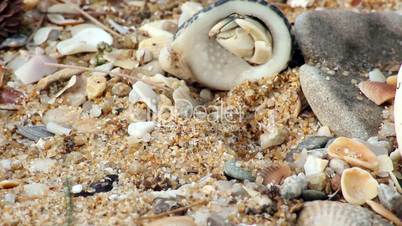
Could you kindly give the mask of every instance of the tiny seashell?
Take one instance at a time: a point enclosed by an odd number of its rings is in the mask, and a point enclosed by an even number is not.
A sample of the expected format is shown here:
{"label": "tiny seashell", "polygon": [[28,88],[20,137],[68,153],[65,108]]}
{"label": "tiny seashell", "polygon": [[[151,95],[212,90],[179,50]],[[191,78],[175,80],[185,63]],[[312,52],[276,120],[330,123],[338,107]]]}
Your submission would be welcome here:
{"label": "tiny seashell", "polygon": [[377,157],[368,147],[361,143],[355,140],[343,137],[338,137],[328,148],[328,155],[333,158],[338,158],[343,160],[353,166],[359,166],[370,169],[376,169],[378,166],[378,162]]}
{"label": "tiny seashell", "polygon": [[16,187],[20,184],[20,182],[15,180],[2,180],[4,181],[0,181],[0,189],[10,189]]}
{"label": "tiny seashell", "polygon": [[391,76],[386,79],[386,83],[388,84],[396,87],[397,85],[397,76],[395,75],[393,76]]}
{"label": "tiny seashell", "polygon": [[377,157],[379,164],[378,168],[376,172],[378,175],[379,176],[383,177],[387,177],[391,171],[392,172],[394,169],[392,159],[387,155],[381,155]]}
{"label": "tiny seashell", "polygon": [[58,69],[56,67],[52,67],[44,65],[44,63],[56,63],[58,62],[54,59],[44,55],[35,55],[27,62],[23,65],[17,70],[15,72],[16,77],[25,84],[30,84],[38,81],[43,77],[50,74],[54,73]]}
{"label": "tiny seashell", "polygon": [[48,131],[57,135],[66,135],[66,136],[70,134],[72,129],[66,128],[58,124],[53,122],[49,122],[48,124],[47,122],[46,128]]}
{"label": "tiny seashell", "polygon": [[39,91],[44,89],[54,82],[62,80],[66,80],[71,78],[72,76],[80,74],[84,71],[80,69],[76,69],[66,68],[67,69],[63,69],[56,72],[43,78],[38,82],[36,87]]}
{"label": "tiny seashell", "polygon": [[154,38],[156,37],[160,37],[164,38],[171,39],[173,38],[173,34],[170,32],[163,29],[163,24],[167,21],[169,21],[175,23],[175,21],[171,20],[157,20],[159,21],[154,21],[146,24],[141,27],[140,30],[141,31],[146,32],[149,36]]}
{"label": "tiny seashell", "polygon": [[385,83],[379,82],[367,81],[363,81],[365,82],[361,82],[358,86],[361,92],[369,99],[375,103],[375,104],[380,105],[386,102],[387,101],[392,100],[395,96],[396,91],[396,87]]}
{"label": "tiny seashell", "polygon": [[98,48],[97,48],[99,44],[104,42],[109,45],[113,44],[113,39],[111,35],[99,28],[87,28],[82,30],[75,35],[71,38],[60,42],[57,45],[57,50],[63,55],[70,55],[78,53],[89,52],[97,52]]}
{"label": "tiny seashell", "polygon": [[140,139],[142,139],[148,134],[156,127],[157,123],[155,122],[149,121],[151,122],[141,122],[131,123],[128,128],[128,132],[130,136]]}
{"label": "tiny seashell", "polygon": [[245,170],[240,167],[236,165],[236,161],[234,160],[230,160],[224,163],[224,173],[229,177],[241,180],[247,180],[253,182],[254,182],[256,178],[253,176],[252,175],[250,171]]}
{"label": "tiny seashell", "polygon": [[353,226],[372,225],[381,226],[392,226],[389,222],[365,208],[359,206],[333,201],[314,201],[305,203],[303,209],[300,213],[297,223],[298,226],[338,226],[342,225]]}
{"label": "tiny seashell", "polygon": [[113,29],[122,34],[127,34],[129,31],[130,30],[126,27],[119,24],[113,20],[111,19],[107,19],[107,21]]}
{"label": "tiny seashell", "polygon": [[62,28],[57,26],[46,26],[48,27],[43,27],[38,30],[35,34],[33,38],[35,45],[40,45],[44,43],[48,40],[48,38],[52,32],[58,32],[62,30]]}
{"label": "tiny seashell", "polygon": [[159,100],[159,98],[158,94],[153,91],[152,87],[145,83],[141,81],[137,81],[133,86],[133,88],[129,95],[129,101],[133,103],[135,103],[141,101],[145,103],[153,112],[157,112],[157,108]]}
{"label": "tiny seashell", "polygon": [[18,127],[16,132],[21,135],[27,138],[36,142],[38,142],[40,138],[45,138],[50,137],[55,135],[51,133],[45,128],[47,127],[44,126],[25,126],[23,127]]}
{"label": "tiny seashell", "polygon": [[263,184],[266,185],[271,184],[280,185],[284,179],[290,176],[291,174],[291,170],[289,166],[285,164],[273,164],[269,166],[261,171],[261,175],[263,178]]}
{"label": "tiny seashell", "polygon": [[323,173],[328,164],[329,161],[316,157],[312,155],[309,155],[307,158],[306,163],[305,161],[304,169],[306,176],[310,176],[312,175],[319,174]]}
{"label": "tiny seashell", "polygon": [[157,220],[152,222],[148,224],[145,225],[147,226],[197,226],[197,225],[191,217],[185,216],[176,216],[174,217],[168,217]]}
{"label": "tiny seashell", "polygon": [[81,18],[75,19],[67,19],[61,14],[64,13],[68,13],[73,14],[77,12],[71,4],[55,4],[51,6],[46,10],[50,13],[47,16],[50,22],[60,25],[76,25],[84,22],[85,21]]}
{"label": "tiny seashell", "polygon": [[378,194],[378,182],[372,177],[370,173],[358,167],[353,168],[347,169],[342,173],[341,181],[342,193],[346,201],[352,204],[360,205],[364,204],[368,200],[375,198]]}
{"label": "tiny seashell", "polygon": [[394,223],[395,225],[400,226],[402,225],[402,221],[395,215],[390,211],[388,210],[382,205],[374,201],[370,200],[368,200],[367,203],[375,212],[387,219]]}

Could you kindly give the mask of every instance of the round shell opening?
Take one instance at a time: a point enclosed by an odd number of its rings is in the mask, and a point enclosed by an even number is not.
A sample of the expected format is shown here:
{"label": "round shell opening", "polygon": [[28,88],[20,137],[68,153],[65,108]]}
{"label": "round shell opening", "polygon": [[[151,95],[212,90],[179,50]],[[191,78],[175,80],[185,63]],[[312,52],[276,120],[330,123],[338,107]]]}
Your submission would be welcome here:
{"label": "round shell opening", "polygon": [[372,177],[370,173],[360,168],[354,167],[355,168],[348,169],[343,172],[341,179],[341,183],[342,193],[346,201],[350,203],[360,205],[364,204],[368,200],[370,200],[376,197],[378,194],[377,186],[378,188],[378,182]]}

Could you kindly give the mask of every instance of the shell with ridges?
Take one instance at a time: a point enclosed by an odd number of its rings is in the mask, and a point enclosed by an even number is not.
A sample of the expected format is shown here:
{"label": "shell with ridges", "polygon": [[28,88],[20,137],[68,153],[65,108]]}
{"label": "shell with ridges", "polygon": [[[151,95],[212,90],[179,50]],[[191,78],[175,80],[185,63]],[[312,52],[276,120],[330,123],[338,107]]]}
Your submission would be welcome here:
{"label": "shell with ridges", "polygon": [[289,166],[284,164],[273,164],[262,170],[261,173],[260,173],[263,178],[263,183],[264,185],[273,184],[278,185],[286,178],[290,176],[291,176],[291,170]]}
{"label": "shell with ridges", "polygon": [[334,142],[329,145],[328,150],[328,155],[333,158],[338,158],[343,160],[353,166],[358,166],[370,169],[376,169],[378,166],[378,161],[376,155],[366,146],[359,141],[343,137],[338,137]]}
{"label": "shell with ridges", "polygon": [[368,200],[375,198],[378,194],[378,182],[372,177],[370,173],[358,167],[347,169],[343,172],[341,179],[341,183],[342,193],[346,201],[352,204],[360,205],[364,204]]}
{"label": "shell with ridges", "polygon": [[358,85],[361,92],[369,99],[375,103],[375,104],[380,105],[394,98],[396,90],[395,86],[387,84],[388,83],[369,81],[366,81],[362,82]]}

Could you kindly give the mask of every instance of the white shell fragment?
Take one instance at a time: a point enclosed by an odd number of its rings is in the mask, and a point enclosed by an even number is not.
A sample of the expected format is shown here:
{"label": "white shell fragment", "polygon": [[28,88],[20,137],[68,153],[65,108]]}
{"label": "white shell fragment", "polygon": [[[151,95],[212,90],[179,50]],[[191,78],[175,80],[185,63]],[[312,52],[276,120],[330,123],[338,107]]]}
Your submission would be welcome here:
{"label": "white shell fragment", "polygon": [[24,185],[24,191],[27,196],[33,196],[31,197],[39,196],[43,196],[47,194],[49,189],[48,188],[45,184],[36,183],[32,183],[30,184]]}
{"label": "white shell fragment", "polygon": [[314,0],[288,0],[287,3],[290,7],[294,8],[298,7],[302,7],[305,8],[312,5],[314,2]]}
{"label": "white shell fragment", "polygon": [[179,18],[178,22],[178,26],[180,26],[183,24],[195,14],[199,11],[203,9],[202,5],[200,3],[188,1],[181,5],[181,11],[182,13]]}
{"label": "white shell fragment", "polygon": [[114,42],[112,36],[105,31],[99,28],[87,28],[79,32],[71,38],[60,42],[57,46],[57,50],[63,55],[70,55],[78,53],[89,52],[96,52],[98,44],[102,43],[102,42],[106,43],[110,45]]}
{"label": "white shell fragment", "polygon": [[175,21],[173,20],[158,20],[146,24],[141,27],[140,30],[146,33],[151,37],[160,37],[168,39],[172,39],[173,38],[173,34],[170,32],[164,29],[163,28],[163,24],[166,22],[171,22],[175,23]]}
{"label": "white shell fragment", "polygon": [[274,127],[276,128],[273,128],[268,131],[260,136],[260,144],[262,148],[269,148],[275,146],[280,145],[286,141],[288,134],[288,130],[284,128]]}
{"label": "white shell fragment", "polygon": [[55,4],[51,6],[46,10],[50,13],[47,16],[50,22],[60,25],[74,25],[79,24],[84,22],[85,21],[81,18],[75,19],[67,19],[61,14],[64,13],[77,13],[77,12],[71,4]]}
{"label": "white shell fragment", "polygon": [[342,175],[341,180],[342,193],[346,201],[352,204],[360,205],[364,204],[368,200],[375,198],[378,194],[378,182],[372,177],[370,173],[362,169],[357,167],[353,167],[344,171]]}
{"label": "white shell fragment", "polygon": [[37,159],[32,161],[30,167],[29,166],[29,171],[33,173],[38,172],[48,172],[57,162],[56,160],[50,159]]}
{"label": "white shell fragment", "polygon": [[39,29],[38,30],[35,34],[33,38],[35,45],[40,45],[44,43],[48,40],[49,37],[52,32],[58,32],[62,30],[62,27],[54,26],[46,26],[48,27],[43,27]]}
{"label": "white shell fragment", "polygon": [[377,174],[382,177],[387,177],[394,169],[392,159],[387,155],[381,155],[377,157],[379,163],[377,171]]}
{"label": "white shell fragment", "polygon": [[378,69],[375,69],[369,72],[369,80],[375,82],[386,82],[386,78],[382,72]]}
{"label": "white shell fragment", "polygon": [[328,160],[324,160],[312,155],[308,155],[307,159],[304,166],[305,174],[307,176],[309,176],[323,173],[328,164],[329,161]]}
{"label": "white shell fragment", "polygon": [[286,68],[291,57],[292,47],[292,40],[287,20],[275,7],[264,2],[247,0],[233,0],[231,1],[220,1],[220,4],[214,5],[195,15],[180,27],[171,45],[161,50],[159,57],[160,64],[164,70],[180,78],[190,81],[196,81],[208,87],[221,90],[227,90],[247,80],[255,81],[263,77],[272,78]]}
{"label": "white shell fragment", "polygon": [[46,128],[48,131],[53,133],[57,135],[69,135],[71,133],[71,129],[67,128],[64,127],[58,124],[53,122],[49,122],[48,124],[47,122]]}
{"label": "white shell fragment", "polygon": [[159,98],[158,94],[153,91],[152,87],[145,83],[141,81],[137,81],[133,86],[133,88],[129,95],[129,101],[133,103],[135,103],[141,101],[145,103],[153,112],[157,112],[157,108],[159,100]]}
{"label": "white shell fragment", "polygon": [[16,77],[25,84],[29,84],[34,83],[38,81],[43,77],[50,74],[54,73],[57,69],[56,67],[52,67],[44,65],[44,63],[56,63],[58,62],[54,59],[44,55],[35,55],[26,63],[17,70],[15,72]]}
{"label": "white shell fragment", "polygon": [[156,126],[157,125],[156,122],[138,122],[134,123],[131,123],[128,128],[128,131],[129,135],[138,139],[144,139]]}

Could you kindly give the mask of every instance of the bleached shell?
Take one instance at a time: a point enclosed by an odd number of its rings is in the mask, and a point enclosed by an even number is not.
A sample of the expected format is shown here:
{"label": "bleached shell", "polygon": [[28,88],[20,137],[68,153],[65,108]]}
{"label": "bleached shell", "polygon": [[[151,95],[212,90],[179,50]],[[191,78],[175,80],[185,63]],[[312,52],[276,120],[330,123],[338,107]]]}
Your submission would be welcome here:
{"label": "bleached shell", "polygon": [[388,210],[382,205],[376,202],[370,200],[366,202],[375,212],[387,219],[394,223],[395,225],[400,226],[402,225],[402,221],[395,215],[390,211]]}
{"label": "bleached shell", "polygon": [[272,184],[279,185],[283,180],[291,175],[291,170],[289,166],[284,164],[273,164],[271,165],[263,170],[262,169],[261,175],[263,178],[263,184],[265,185]]}
{"label": "bleached shell", "polygon": [[44,65],[44,63],[56,63],[58,62],[54,59],[44,55],[35,55],[27,62],[17,70],[15,72],[16,77],[25,84],[30,84],[38,81],[43,77],[52,73],[56,71],[57,69],[56,67],[52,67]]}
{"label": "bleached shell", "polygon": [[378,182],[372,177],[370,173],[358,167],[353,168],[347,169],[342,173],[341,181],[342,193],[346,201],[352,204],[360,205],[364,204],[368,200],[375,198],[378,194]]}
{"label": "bleached shell", "polygon": [[51,32],[56,31],[61,31],[62,29],[61,27],[55,26],[46,26],[48,27],[43,27],[39,29],[38,30],[35,34],[33,38],[35,45],[40,45],[47,41],[48,38],[51,33]]}
{"label": "bleached shell", "polygon": [[376,169],[378,166],[378,161],[376,156],[368,147],[361,143],[355,140],[343,137],[338,137],[334,142],[329,145],[328,150],[328,155],[333,158],[338,158],[343,160],[353,166],[359,166],[370,169]]}
{"label": "bleached shell", "polygon": [[384,177],[388,176],[388,174],[394,170],[392,159],[387,155],[381,155],[377,157],[379,164],[379,166],[377,170],[377,174],[380,176],[384,176]]}
{"label": "bleached shell", "polygon": [[193,219],[191,217],[185,216],[176,216],[172,217],[169,217],[163,218],[159,220],[154,221],[148,224],[145,225],[148,226],[197,226]]}
{"label": "bleached shell", "polygon": [[48,124],[47,122],[46,128],[48,131],[57,135],[69,135],[71,133],[71,129],[64,127],[58,124],[53,122],[49,122]]}
{"label": "bleached shell", "polygon": [[380,105],[394,98],[395,96],[396,91],[396,87],[382,82],[365,81],[363,82],[362,82],[358,85],[361,92],[369,99],[375,103],[375,104]]}
{"label": "bleached shell", "polygon": [[98,44],[104,42],[110,45],[113,43],[113,39],[111,35],[99,28],[88,28],[79,32],[71,38],[60,42],[57,46],[57,50],[63,55],[70,55],[78,53],[89,52],[96,52]]}
{"label": "bleached shell", "polygon": [[173,20],[157,20],[159,21],[154,21],[146,24],[141,27],[140,30],[141,31],[148,33],[149,36],[154,38],[157,37],[173,40],[173,34],[163,29],[163,24],[166,22],[170,22],[177,23]]}
{"label": "bleached shell", "polygon": [[128,128],[128,132],[130,136],[140,139],[144,138],[147,134],[149,134],[156,126],[157,124],[158,123],[150,121],[152,122],[141,122],[131,123]]}
{"label": "bleached shell", "polygon": [[153,91],[152,87],[145,83],[141,81],[137,81],[133,86],[133,88],[129,95],[129,101],[135,103],[141,101],[145,103],[153,112],[157,112],[157,108],[159,100],[159,98],[158,94]]}
{"label": "bleached shell", "polygon": [[309,155],[304,165],[304,169],[306,176],[309,176],[323,173],[328,164],[329,161],[327,160],[322,159],[312,155]]}
{"label": "bleached shell", "polygon": [[308,202],[304,204],[304,207],[299,216],[297,223],[298,226],[339,226],[343,225],[352,226],[373,225],[380,226],[391,226],[392,224],[387,221],[369,210],[365,208],[359,206],[333,201],[314,201],[312,202]]}
{"label": "bleached shell", "polygon": [[89,23],[82,23],[84,24],[80,24],[75,26],[70,26],[66,28],[69,32],[70,31],[72,36],[74,36],[83,30],[87,29],[88,28],[101,28],[97,26],[97,25]]}

